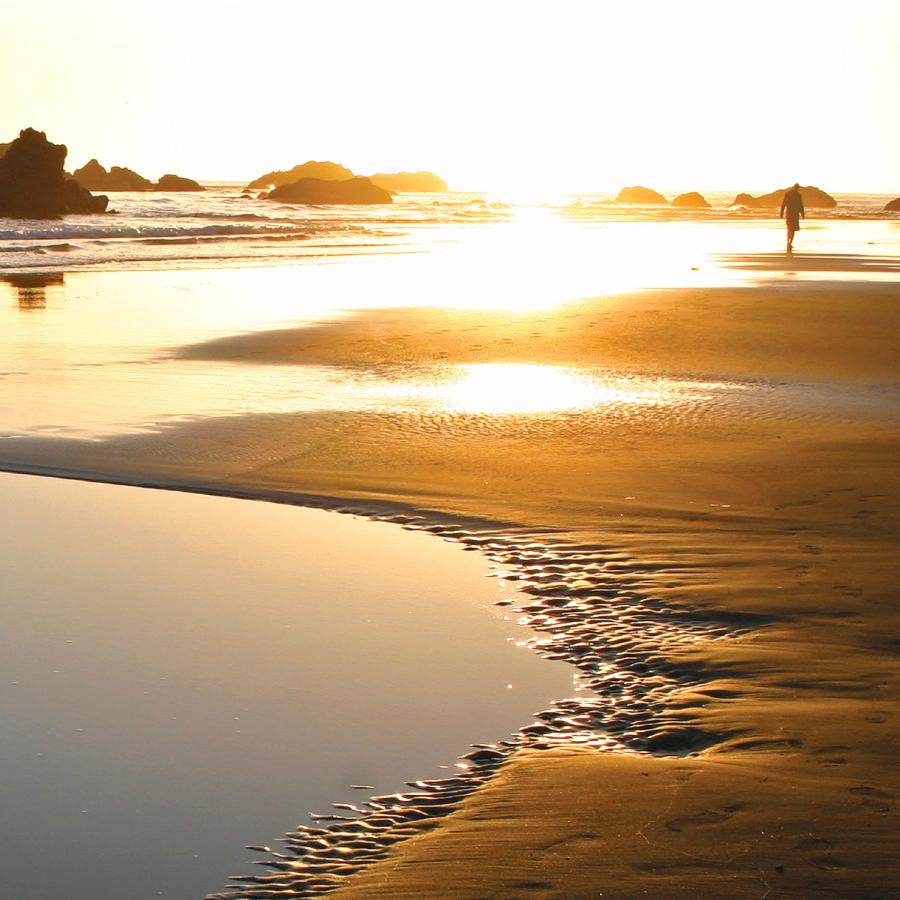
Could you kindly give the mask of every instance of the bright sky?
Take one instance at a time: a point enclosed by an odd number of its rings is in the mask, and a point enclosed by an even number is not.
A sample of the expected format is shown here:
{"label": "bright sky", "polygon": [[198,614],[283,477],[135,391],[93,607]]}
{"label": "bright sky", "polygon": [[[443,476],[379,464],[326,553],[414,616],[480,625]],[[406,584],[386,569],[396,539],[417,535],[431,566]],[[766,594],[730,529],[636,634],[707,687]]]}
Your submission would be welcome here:
{"label": "bright sky", "polygon": [[29,124],[68,145],[70,169],[96,155],[104,165],[127,165],[154,179],[167,171],[202,179],[242,180],[313,158],[340,161],[359,173],[431,168],[459,189],[611,190],[635,182],[666,190],[716,189],[767,190],[798,180],[832,190],[900,192],[900,120],[896,114],[900,81],[900,4],[897,0],[652,0],[508,0],[344,0],[338,3],[300,0],[52,0],[23,4],[2,0],[0,142]]}

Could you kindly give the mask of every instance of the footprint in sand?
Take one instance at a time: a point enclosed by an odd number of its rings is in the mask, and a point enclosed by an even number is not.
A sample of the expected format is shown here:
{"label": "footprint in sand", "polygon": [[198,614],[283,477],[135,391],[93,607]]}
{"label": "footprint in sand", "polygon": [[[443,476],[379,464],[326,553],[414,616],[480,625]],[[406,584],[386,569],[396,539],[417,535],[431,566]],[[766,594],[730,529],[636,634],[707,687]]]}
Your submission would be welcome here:
{"label": "footprint in sand", "polygon": [[846,869],[848,867],[833,855],[829,853],[812,860],[813,864],[818,868],[828,871],[833,871]]}
{"label": "footprint in sand", "polygon": [[714,809],[708,809],[694,815],[677,818],[665,823],[665,827],[672,831],[679,832],[685,829],[719,825],[729,820],[737,812],[744,808],[746,804],[735,804],[730,806]]}
{"label": "footprint in sand", "polygon": [[847,765],[847,758],[842,754],[852,748],[842,745],[835,745],[820,748],[814,751],[812,755],[818,763],[824,766],[828,766]]}
{"label": "footprint in sand", "polygon": [[863,795],[869,797],[873,797],[883,799],[893,799],[894,794],[884,791],[866,786],[857,786],[849,789],[851,793]]}
{"label": "footprint in sand", "polygon": [[872,811],[884,815],[890,812],[891,808],[890,803],[886,802],[892,800],[894,795],[888,792],[866,786],[857,786],[849,789],[850,793],[864,797],[862,805]]}
{"label": "footprint in sand", "polygon": [[793,846],[791,850],[803,852],[818,851],[832,846],[832,842],[823,838],[818,838],[810,837],[802,840]]}

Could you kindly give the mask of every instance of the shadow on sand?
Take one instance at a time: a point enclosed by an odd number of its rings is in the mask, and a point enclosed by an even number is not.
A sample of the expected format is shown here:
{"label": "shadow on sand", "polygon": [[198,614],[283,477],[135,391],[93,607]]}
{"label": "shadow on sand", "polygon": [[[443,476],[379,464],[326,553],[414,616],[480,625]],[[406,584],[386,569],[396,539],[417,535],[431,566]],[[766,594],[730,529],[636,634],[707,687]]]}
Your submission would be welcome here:
{"label": "shadow on sand", "polygon": [[851,272],[882,273],[900,272],[900,261],[895,257],[880,257],[857,254],[805,254],[796,251],[790,254],[780,253],[775,254],[755,253],[736,255],[722,255],[717,258],[725,268],[759,271],[798,271],[847,273]]}

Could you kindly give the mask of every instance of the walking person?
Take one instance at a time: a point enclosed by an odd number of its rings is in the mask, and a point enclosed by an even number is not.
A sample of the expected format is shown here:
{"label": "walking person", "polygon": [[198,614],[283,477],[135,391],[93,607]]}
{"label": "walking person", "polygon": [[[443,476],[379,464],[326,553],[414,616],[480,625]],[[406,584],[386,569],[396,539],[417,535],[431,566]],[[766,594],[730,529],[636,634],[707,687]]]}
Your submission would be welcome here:
{"label": "walking person", "polygon": [[785,219],[787,232],[787,253],[791,253],[795,234],[800,228],[800,217],[805,218],[805,210],[799,184],[795,183],[793,187],[788,189],[785,193],[782,201],[779,216]]}

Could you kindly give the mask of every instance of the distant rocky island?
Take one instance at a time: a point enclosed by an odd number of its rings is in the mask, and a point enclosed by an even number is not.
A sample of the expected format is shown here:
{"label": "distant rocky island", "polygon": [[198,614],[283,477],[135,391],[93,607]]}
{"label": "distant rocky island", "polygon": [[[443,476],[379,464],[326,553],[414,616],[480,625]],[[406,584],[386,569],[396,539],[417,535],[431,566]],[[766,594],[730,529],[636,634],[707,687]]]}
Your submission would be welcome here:
{"label": "distant rocky island", "polygon": [[615,199],[614,203],[637,204],[662,204],[667,205],[668,201],[664,196],[656,191],[646,187],[640,186],[630,186],[621,189]]}
{"label": "distant rocky island", "polygon": [[443,192],[449,190],[446,182],[432,172],[424,171],[417,172],[380,173],[370,176],[371,180],[380,187],[386,190],[394,192]]}
{"label": "distant rocky island", "polygon": [[[316,161],[310,160],[289,170],[278,170],[267,173],[251,181],[247,186],[246,191],[261,190],[271,192],[261,196],[265,199],[282,200],[284,195],[276,195],[278,189],[308,181],[341,184],[345,186],[331,191],[319,184],[307,186],[291,193],[294,199],[286,202],[325,204],[391,203],[390,195],[397,192],[435,192],[448,190],[447,183],[433,173],[425,171],[415,172],[381,173],[370,176],[359,176],[343,165],[328,161]],[[299,200],[299,196],[317,196],[317,200]],[[368,186],[379,189],[383,194],[374,193]],[[339,196],[344,199],[326,199]]]}
{"label": "distant rocky island", "polygon": [[[742,206],[753,209],[778,209],[788,188],[784,188],[764,195],[754,197],[745,193],[738,193],[731,206]],[[837,206],[837,201],[823,190],[813,186],[800,187],[801,196],[805,207],[811,209],[830,209]]]}
{"label": "distant rocky island", "polygon": [[[669,201],[659,192],[643,186],[629,186],[621,189],[613,202],[620,204],[643,204],[668,205]],[[746,193],[739,193],[731,205],[755,209],[779,209],[787,187],[764,195],[755,197]],[[820,188],[813,186],[807,186],[800,189],[806,209],[830,209],[837,206],[836,200]],[[703,195],[695,191],[677,195],[671,203],[672,207],[689,208],[709,208],[710,205]]]}
{"label": "distant rocky island", "polygon": [[900,211],[900,198],[896,198],[896,199],[889,201],[886,205],[884,209],[886,211]]}
{"label": "distant rocky island", "polygon": [[68,147],[51,143],[43,133],[27,127],[20,132],[19,137],[7,146],[0,160],[0,215],[18,218],[54,218],[70,213],[101,213],[106,211],[109,202],[106,196],[95,196],[73,179],[67,178],[64,167]]}
{"label": "distant rocky island", "polygon": [[169,174],[165,175],[155,183],[126,167],[113,166],[107,171],[96,159],[92,159],[84,166],[74,171],[72,177],[83,187],[91,191],[135,191],[139,192],[154,191],[181,192],[205,190],[199,183],[191,179]]}
{"label": "distant rocky island", "polygon": [[147,191],[153,188],[152,182],[128,168],[112,166],[108,172],[96,159],[91,159],[88,163],[74,171],[72,175],[82,186],[91,191]]}
{"label": "distant rocky island", "polygon": [[320,180],[333,180],[337,181],[350,179],[354,177],[354,172],[340,164],[327,161],[320,162],[311,160],[305,163],[296,165],[291,170],[280,170],[267,173],[250,182],[247,186],[247,190],[267,190],[289,184],[295,183],[305,178],[312,178]]}
{"label": "distant rocky island", "polygon": [[[660,193],[644,186],[629,186],[621,189],[612,203],[619,204],[636,204],[669,205],[669,201]],[[694,191],[677,195],[670,204],[675,207],[686,208],[709,208],[710,205],[703,195],[698,192]]]}
{"label": "distant rocky island", "polygon": [[157,182],[153,190],[168,192],[192,192],[205,191],[204,187],[194,180],[173,174],[164,174]]}
{"label": "distant rocky island", "polygon": [[359,175],[348,179],[332,180],[308,177],[289,184],[284,184],[261,196],[262,198],[279,202],[312,205],[343,204],[364,205],[392,203],[392,196],[390,192],[374,184],[371,179]]}
{"label": "distant rocky island", "polygon": [[689,192],[676,196],[673,200],[671,206],[685,208],[709,208],[710,205],[703,195],[698,192]]}

